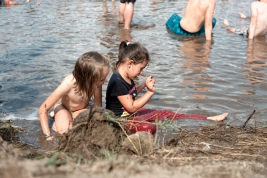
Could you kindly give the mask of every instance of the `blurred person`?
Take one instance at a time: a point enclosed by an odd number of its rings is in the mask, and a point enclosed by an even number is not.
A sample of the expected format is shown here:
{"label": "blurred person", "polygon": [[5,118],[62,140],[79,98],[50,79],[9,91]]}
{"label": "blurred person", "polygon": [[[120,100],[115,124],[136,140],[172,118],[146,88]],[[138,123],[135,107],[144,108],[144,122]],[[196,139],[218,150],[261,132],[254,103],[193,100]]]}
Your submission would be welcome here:
{"label": "blurred person", "polygon": [[215,0],[188,0],[188,2],[183,17],[180,17],[178,14],[174,13],[168,20],[166,24],[167,28],[168,28],[176,34],[182,35],[185,36],[195,36],[204,35],[205,33],[206,40],[211,40],[212,36],[212,30],[216,23],[216,19],[212,17],[216,14],[214,13],[216,2]]}
{"label": "blurred person", "polygon": [[[243,35],[249,38],[250,39],[252,39],[257,36],[265,36],[267,33],[267,0],[259,0],[259,1],[251,3],[251,14],[250,23],[249,27],[247,27],[235,28],[230,26],[228,20],[226,19],[224,19],[224,24],[227,26],[226,29],[227,30],[234,33],[239,35]],[[242,13],[240,13],[240,17],[242,18],[246,18],[246,16]]]}

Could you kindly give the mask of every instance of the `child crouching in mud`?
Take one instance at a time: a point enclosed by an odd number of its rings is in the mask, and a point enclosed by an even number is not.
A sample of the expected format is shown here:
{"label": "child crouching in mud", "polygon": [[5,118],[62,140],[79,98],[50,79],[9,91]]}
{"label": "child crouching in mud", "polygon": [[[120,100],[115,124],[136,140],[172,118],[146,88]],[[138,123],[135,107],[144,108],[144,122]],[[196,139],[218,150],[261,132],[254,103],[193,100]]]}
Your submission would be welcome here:
{"label": "child crouching in mud", "polygon": [[108,59],[102,55],[97,52],[87,52],[82,55],[77,61],[74,69],[72,73],[65,77],[61,83],[56,89],[42,104],[39,109],[39,114],[40,122],[42,130],[45,135],[47,140],[52,140],[51,133],[49,127],[48,116],[48,112],[54,105],[54,114],[55,120],[52,129],[56,132],[61,134],[66,132],[72,128],[72,123],[78,114],[85,111],[91,97],[94,96],[94,107],[102,107],[102,86],[105,81],[108,74],[110,65]]}
{"label": "child crouching in mud", "polygon": [[[156,81],[155,77],[150,76],[140,86],[136,86],[133,80],[138,76],[147,65],[150,59],[147,49],[139,43],[124,41],[120,43],[119,49],[118,60],[116,64],[116,70],[111,77],[109,81],[106,93],[106,109],[113,111],[116,116],[127,117],[131,122],[125,126],[125,129],[132,133],[139,131],[144,131],[149,132],[153,134],[156,132],[156,125],[150,122],[158,120],[171,119],[169,120],[186,118],[219,121],[224,120],[228,113],[223,114],[209,117],[193,114],[181,114],[166,110],[160,110],[146,109],[142,108],[149,100],[153,95],[155,91],[154,85]],[[145,94],[138,98],[136,98],[137,96],[144,88],[148,88]]]}

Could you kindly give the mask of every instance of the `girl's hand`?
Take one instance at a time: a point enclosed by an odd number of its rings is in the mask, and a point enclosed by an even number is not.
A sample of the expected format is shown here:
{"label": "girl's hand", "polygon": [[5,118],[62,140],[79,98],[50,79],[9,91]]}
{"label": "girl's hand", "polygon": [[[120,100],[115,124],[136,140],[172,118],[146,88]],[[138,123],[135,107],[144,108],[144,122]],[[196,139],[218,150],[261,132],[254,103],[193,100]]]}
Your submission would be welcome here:
{"label": "girl's hand", "polygon": [[151,76],[147,78],[145,84],[145,85],[149,91],[154,92],[155,92],[155,90],[154,85],[156,81],[155,77]]}

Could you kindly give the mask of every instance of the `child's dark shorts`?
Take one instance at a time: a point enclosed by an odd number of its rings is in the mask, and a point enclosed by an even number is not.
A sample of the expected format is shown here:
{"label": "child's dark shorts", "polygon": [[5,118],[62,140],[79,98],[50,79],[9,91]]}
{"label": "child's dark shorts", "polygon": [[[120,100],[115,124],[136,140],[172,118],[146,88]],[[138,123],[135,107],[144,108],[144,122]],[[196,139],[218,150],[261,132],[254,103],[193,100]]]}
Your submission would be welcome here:
{"label": "child's dark shorts", "polygon": [[126,3],[124,2],[131,3],[129,2],[135,3],[137,1],[135,0],[120,0],[121,3]]}

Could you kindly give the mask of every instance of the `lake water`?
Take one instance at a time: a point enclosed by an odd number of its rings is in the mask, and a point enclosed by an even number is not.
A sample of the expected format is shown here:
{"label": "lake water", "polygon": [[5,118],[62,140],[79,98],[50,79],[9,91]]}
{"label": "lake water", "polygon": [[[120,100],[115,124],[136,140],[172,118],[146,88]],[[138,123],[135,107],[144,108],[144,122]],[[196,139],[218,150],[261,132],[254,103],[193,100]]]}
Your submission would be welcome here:
{"label": "lake water", "polygon": [[[26,128],[26,132],[21,139],[26,142],[35,144],[38,139],[35,135],[41,135],[38,114],[38,108],[46,98],[59,84],[63,77],[71,72],[77,59],[85,52],[95,50],[108,56],[113,64],[117,60],[118,46],[121,40],[127,39],[144,44],[150,52],[152,61],[144,72],[157,78],[155,94],[146,106],[147,108],[162,109],[167,109],[177,112],[202,114],[208,116],[228,112],[229,116],[225,122],[239,125],[244,123],[253,110],[257,110],[251,123],[261,125],[266,123],[267,100],[266,93],[266,74],[267,46],[266,37],[257,38],[250,44],[245,37],[233,34],[225,30],[222,19],[227,18],[231,26],[249,26],[249,19],[240,19],[238,13],[242,12],[249,16],[250,12],[250,4],[254,0],[217,0],[215,15],[217,23],[213,31],[213,38],[211,43],[207,43],[204,36],[191,38],[178,36],[168,32],[165,26],[167,19],[175,12],[182,16],[187,0],[136,0],[135,9],[131,31],[126,31],[118,25],[118,7],[119,1],[83,0],[76,1],[62,0],[55,1],[49,0],[44,1],[38,6],[36,1],[25,2],[18,0],[22,5],[6,7],[0,7],[0,15],[2,19],[0,23],[0,120],[12,119],[18,125]],[[195,128],[201,125],[211,124],[211,121],[181,120],[177,122],[183,127]],[[145,77],[139,77],[137,82],[144,81]],[[105,95],[107,83],[103,88],[103,95]]]}

